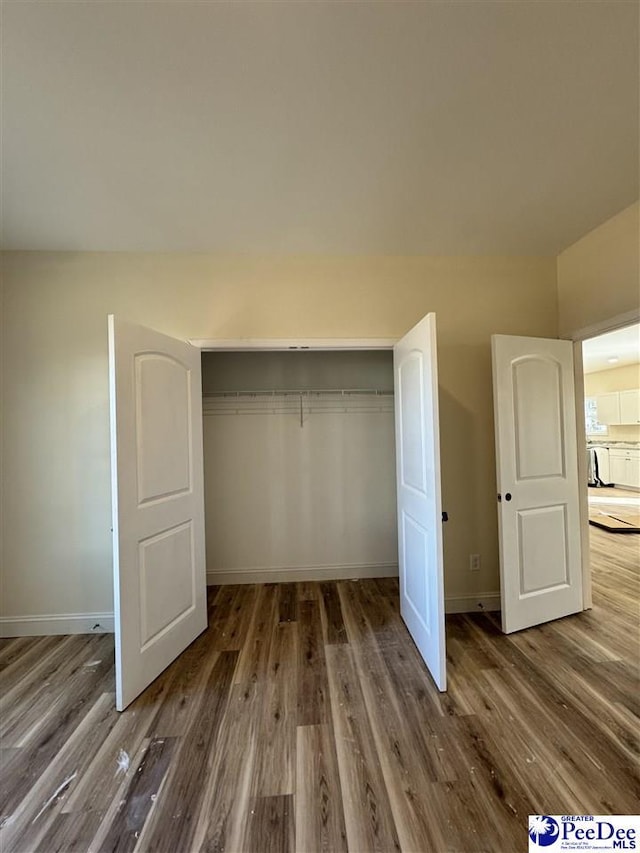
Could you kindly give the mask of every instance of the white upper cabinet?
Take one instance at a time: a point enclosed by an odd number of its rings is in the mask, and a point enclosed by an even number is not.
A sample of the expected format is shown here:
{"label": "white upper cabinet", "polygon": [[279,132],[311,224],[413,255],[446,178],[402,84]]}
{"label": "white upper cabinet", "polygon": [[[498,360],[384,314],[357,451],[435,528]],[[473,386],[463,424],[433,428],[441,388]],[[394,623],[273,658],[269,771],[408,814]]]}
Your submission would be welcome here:
{"label": "white upper cabinet", "polygon": [[598,423],[611,425],[626,424],[640,424],[640,388],[622,391],[615,391],[597,395],[596,400]]}
{"label": "white upper cabinet", "polygon": [[620,402],[620,423],[625,424],[636,424],[640,423],[640,389],[633,389],[619,392]]}
{"label": "white upper cabinet", "polygon": [[618,391],[598,395],[596,398],[597,418],[599,423],[610,425],[621,424],[620,415],[620,396]]}

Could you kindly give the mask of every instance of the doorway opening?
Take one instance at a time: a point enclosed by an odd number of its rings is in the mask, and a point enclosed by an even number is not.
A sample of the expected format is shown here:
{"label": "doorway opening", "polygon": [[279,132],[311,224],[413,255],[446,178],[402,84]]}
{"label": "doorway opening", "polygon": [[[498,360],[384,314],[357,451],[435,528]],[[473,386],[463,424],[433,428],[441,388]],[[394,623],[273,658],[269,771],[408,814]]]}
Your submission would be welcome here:
{"label": "doorway opening", "polygon": [[616,548],[622,534],[640,534],[640,324],[635,323],[584,340],[582,346],[584,381],[589,524],[605,532],[612,548]]}
{"label": "doorway opening", "polygon": [[[246,448],[256,444],[256,439],[241,438],[226,490],[215,487],[209,503],[227,506],[234,491],[241,491],[254,506],[261,501],[262,536],[255,532],[237,505],[228,528],[236,530],[231,539],[238,549],[238,530],[244,537],[251,566],[234,566],[235,574],[213,567],[208,579],[223,582],[242,577],[245,583],[265,579],[260,569],[270,570],[271,580],[293,579],[301,569],[286,548],[295,537],[309,578],[340,578],[386,576],[399,572],[400,611],[409,631],[440,691],[446,690],[442,513],[440,478],[439,422],[435,314],[428,314],[399,341],[382,340],[257,341],[191,341],[202,350],[245,353],[232,369],[233,385],[205,385],[205,418],[223,414],[239,418],[242,405],[247,431],[256,406],[274,416],[286,417],[288,434],[276,436],[279,455],[267,459],[264,492],[268,494],[287,468],[293,477],[292,497],[278,485],[275,502],[267,503],[250,483],[243,489],[238,485],[253,466],[247,465]],[[325,512],[319,518],[312,501],[313,468],[330,496],[319,503]],[[322,436],[317,453],[310,449],[308,436],[303,436],[306,415],[309,428]],[[282,356],[269,360],[264,352],[293,351],[304,360],[284,361]],[[363,415],[376,414],[379,436],[370,428],[363,430]],[[229,461],[221,441],[214,468],[222,470]],[[259,383],[255,375],[242,375],[247,364],[262,372]],[[221,532],[217,519],[207,510],[210,530]],[[301,496],[294,478],[301,474],[306,488]],[[364,455],[366,464],[356,464],[357,474],[349,466]],[[334,535],[327,536],[326,521],[333,523]],[[271,565],[259,565],[265,554]],[[216,470],[206,479],[215,483]],[[309,552],[307,539],[318,550]],[[273,524],[274,507],[280,523]],[[359,522],[353,526],[348,523],[352,516]],[[340,415],[342,429],[333,418]],[[350,428],[344,431],[345,415]]]}
{"label": "doorway opening", "polygon": [[283,351],[204,351],[202,361],[205,520],[208,585],[345,579],[398,576],[393,354],[391,350],[314,350],[307,348]]}

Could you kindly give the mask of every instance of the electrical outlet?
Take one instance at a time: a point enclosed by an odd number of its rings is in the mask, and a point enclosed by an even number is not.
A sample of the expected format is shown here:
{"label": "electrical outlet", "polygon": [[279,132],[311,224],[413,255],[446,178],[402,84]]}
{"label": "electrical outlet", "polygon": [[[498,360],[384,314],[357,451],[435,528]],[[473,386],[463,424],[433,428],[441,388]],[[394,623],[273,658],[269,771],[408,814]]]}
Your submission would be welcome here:
{"label": "electrical outlet", "polygon": [[480,554],[470,554],[470,571],[475,572],[480,570]]}

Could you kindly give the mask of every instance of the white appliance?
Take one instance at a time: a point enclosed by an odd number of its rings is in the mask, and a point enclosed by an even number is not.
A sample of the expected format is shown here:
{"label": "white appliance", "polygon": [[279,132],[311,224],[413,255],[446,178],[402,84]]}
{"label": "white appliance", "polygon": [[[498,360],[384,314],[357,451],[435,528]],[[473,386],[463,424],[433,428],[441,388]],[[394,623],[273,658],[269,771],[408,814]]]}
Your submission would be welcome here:
{"label": "white appliance", "polygon": [[[588,448],[589,464],[589,470],[588,479],[589,485],[608,485],[610,480],[609,448],[598,445],[593,445]],[[596,476],[596,467],[594,463],[594,455],[597,460],[597,479]]]}

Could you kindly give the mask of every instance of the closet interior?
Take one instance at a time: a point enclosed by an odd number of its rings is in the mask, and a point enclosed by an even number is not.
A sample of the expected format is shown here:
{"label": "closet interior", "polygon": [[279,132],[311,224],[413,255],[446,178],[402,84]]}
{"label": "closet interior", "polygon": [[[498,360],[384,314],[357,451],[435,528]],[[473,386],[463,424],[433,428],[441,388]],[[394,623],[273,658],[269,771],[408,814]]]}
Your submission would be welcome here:
{"label": "closet interior", "polygon": [[208,584],[390,576],[398,573],[396,505],[393,370],[392,351],[291,351],[203,352],[202,365],[205,509]]}

